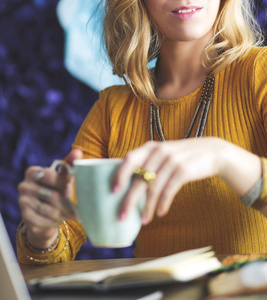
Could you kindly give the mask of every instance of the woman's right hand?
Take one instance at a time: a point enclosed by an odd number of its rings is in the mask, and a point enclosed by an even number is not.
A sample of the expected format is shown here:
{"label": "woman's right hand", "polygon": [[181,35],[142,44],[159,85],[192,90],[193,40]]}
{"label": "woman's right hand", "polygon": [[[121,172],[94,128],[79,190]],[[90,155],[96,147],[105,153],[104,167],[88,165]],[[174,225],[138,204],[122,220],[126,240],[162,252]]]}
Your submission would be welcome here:
{"label": "woman's right hand", "polygon": [[[34,246],[40,248],[48,248],[56,238],[58,234],[58,228],[64,219],[76,219],[76,216],[69,202],[72,196],[72,188],[73,178],[67,175],[63,168],[59,173],[49,168],[45,168],[34,166],[28,168],[25,173],[25,179],[18,185],[19,199],[19,203],[21,210],[23,222],[26,226],[27,240]],[[72,150],[65,159],[65,162],[71,165],[75,159],[82,158],[82,150],[77,148]]]}

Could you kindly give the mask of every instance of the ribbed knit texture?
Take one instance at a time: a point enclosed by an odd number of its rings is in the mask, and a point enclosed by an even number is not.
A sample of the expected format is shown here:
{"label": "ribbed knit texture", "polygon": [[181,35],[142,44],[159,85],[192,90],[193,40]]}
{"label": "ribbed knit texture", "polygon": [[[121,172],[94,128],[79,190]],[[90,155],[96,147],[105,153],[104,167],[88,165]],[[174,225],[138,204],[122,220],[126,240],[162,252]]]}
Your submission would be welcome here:
{"label": "ribbed knit texture", "polygon": [[[217,254],[232,254],[267,253],[267,220],[260,212],[253,208],[247,209],[241,204],[240,199],[222,180],[216,177],[186,184],[176,196],[169,212],[164,218],[156,218],[148,225],[143,227],[136,241],[135,257],[157,257],[193,248],[212,245]],[[265,166],[267,154],[267,90],[266,81],[267,59],[267,48],[254,48],[240,61],[234,63],[216,75],[213,96],[205,130],[204,136],[220,137],[262,157]],[[149,140],[149,101],[137,99],[127,86],[113,86],[101,92],[99,101],[97,101],[85,120],[72,147],[79,147],[83,149],[85,158],[106,157],[114,158],[123,157],[129,151],[140,146]],[[201,94],[202,86],[189,95],[175,100],[160,100],[162,126],[166,140],[175,140],[183,138],[188,128]],[[267,179],[265,171],[261,200],[265,201],[267,197],[266,183]]]}

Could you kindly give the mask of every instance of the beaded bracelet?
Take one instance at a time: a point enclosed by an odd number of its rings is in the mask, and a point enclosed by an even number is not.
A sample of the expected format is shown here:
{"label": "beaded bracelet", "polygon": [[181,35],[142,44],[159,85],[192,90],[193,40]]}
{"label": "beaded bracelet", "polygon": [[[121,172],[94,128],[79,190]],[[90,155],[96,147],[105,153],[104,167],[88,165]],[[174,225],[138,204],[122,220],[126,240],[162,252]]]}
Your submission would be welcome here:
{"label": "beaded bracelet", "polygon": [[[65,251],[69,244],[69,229],[65,221],[63,221],[66,231],[66,242],[62,250],[55,256],[48,259],[37,259],[33,257],[26,254],[20,246],[18,242],[18,247],[29,260],[40,263],[47,263],[53,261],[57,258]],[[48,248],[44,249],[41,249],[35,248],[42,252],[39,253],[41,254],[45,254],[50,253],[54,250],[55,250],[58,245],[61,236],[62,230],[61,232],[61,228],[59,228],[59,234],[57,237],[56,241]],[[29,244],[28,240],[25,239],[26,235],[25,229],[21,227],[25,226],[24,225],[22,221],[17,230],[17,234],[21,229],[23,230],[22,234],[22,238],[26,247],[31,251],[35,253],[36,253],[36,251],[32,251],[31,247],[35,247],[31,245],[29,249],[28,245],[29,246]],[[52,246],[53,250],[49,251]],[[55,246],[54,248],[54,244],[56,244]],[[24,235],[25,233],[25,237]],[[58,239],[58,243],[57,241]],[[26,240],[26,244],[25,242]]]}
{"label": "beaded bracelet", "polygon": [[25,246],[32,252],[38,254],[47,254],[51,252],[56,249],[59,243],[61,236],[62,231],[61,228],[59,228],[57,237],[53,243],[52,243],[50,247],[44,249],[40,248],[38,248],[34,246],[28,241],[27,234],[27,229],[25,225],[23,225],[21,231],[22,236]]}

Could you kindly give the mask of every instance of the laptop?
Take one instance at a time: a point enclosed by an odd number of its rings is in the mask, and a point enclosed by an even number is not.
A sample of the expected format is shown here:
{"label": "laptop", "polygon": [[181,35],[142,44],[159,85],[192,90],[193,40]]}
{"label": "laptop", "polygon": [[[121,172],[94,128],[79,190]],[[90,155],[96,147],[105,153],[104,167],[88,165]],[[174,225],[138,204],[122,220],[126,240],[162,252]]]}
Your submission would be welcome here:
{"label": "laptop", "polygon": [[14,252],[9,239],[3,220],[0,213],[0,300],[29,300],[31,299],[25,283]]}
{"label": "laptop", "polygon": [[54,300],[71,300],[88,299],[86,300],[95,299],[108,300],[113,299],[120,300],[118,299],[153,300],[158,300],[163,298],[163,295],[161,291],[155,291],[143,289],[138,291],[134,290],[115,291],[108,293],[96,293],[87,289],[82,290],[78,289],[68,290],[70,289],[62,290],[48,289],[44,290],[29,286],[27,286],[25,282],[10,241],[0,212],[0,300],[47,300],[45,299]]}

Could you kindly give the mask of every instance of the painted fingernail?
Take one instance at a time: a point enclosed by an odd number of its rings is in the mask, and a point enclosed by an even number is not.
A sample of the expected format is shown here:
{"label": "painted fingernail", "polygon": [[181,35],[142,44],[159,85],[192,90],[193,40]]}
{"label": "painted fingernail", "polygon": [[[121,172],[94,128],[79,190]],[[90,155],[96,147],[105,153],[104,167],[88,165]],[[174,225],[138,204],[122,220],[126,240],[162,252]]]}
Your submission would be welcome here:
{"label": "painted fingernail", "polygon": [[114,187],[113,185],[113,193],[119,193],[120,189],[120,186],[119,185],[115,185]]}
{"label": "painted fingernail", "polygon": [[157,211],[157,215],[160,217],[161,217],[165,214],[164,209],[160,209]]}
{"label": "painted fingernail", "polygon": [[147,216],[142,216],[141,221],[142,219],[142,224],[145,225],[149,222],[147,221],[149,221]]}
{"label": "painted fingernail", "polygon": [[119,218],[120,221],[122,221],[126,220],[127,216],[127,214],[124,210],[124,212],[121,212]]}

